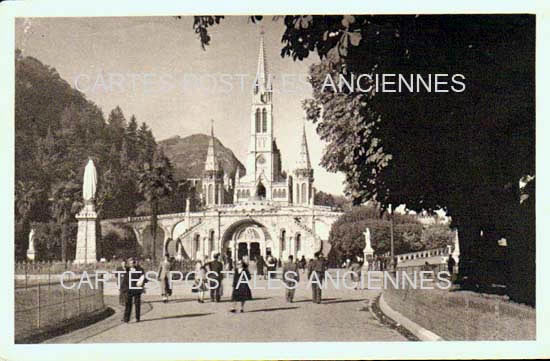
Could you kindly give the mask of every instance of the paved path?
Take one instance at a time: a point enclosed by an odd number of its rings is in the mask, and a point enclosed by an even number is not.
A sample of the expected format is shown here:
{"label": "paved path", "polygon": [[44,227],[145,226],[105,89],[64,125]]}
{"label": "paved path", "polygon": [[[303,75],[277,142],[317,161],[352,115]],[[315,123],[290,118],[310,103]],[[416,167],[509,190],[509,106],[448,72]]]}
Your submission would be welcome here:
{"label": "paved path", "polygon": [[[337,289],[330,285],[323,293],[324,302],[320,305],[311,303],[311,292],[306,282],[301,282],[297,290],[294,303],[286,303],[283,289],[267,289],[267,281],[257,281],[257,287],[262,289],[252,289],[254,300],[246,302],[245,313],[229,313],[232,306],[227,293],[221,303],[209,303],[199,304],[194,295],[189,291],[190,285],[180,282],[175,288],[175,295],[169,304],[161,303],[157,290],[149,290],[142,302],[148,302],[153,308],[143,316],[140,323],[118,324],[99,333],[93,333],[85,339],[80,338],[71,341],[71,335],[65,335],[62,342],[108,343],[117,342],[258,342],[281,341],[406,341],[405,337],[377,321],[366,306],[369,300],[377,296],[379,291],[344,289]],[[224,283],[226,291],[230,287],[229,283]]]}

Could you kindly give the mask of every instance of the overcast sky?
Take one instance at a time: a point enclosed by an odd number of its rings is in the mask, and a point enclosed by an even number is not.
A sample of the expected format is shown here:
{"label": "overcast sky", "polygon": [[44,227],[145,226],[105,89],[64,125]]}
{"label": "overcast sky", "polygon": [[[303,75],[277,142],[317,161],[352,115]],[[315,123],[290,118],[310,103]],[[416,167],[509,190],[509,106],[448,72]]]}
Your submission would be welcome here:
{"label": "overcast sky", "polygon": [[[303,116],[300,101],[311,96],[311,87],[299,79],[307,75],[308,66],[318,60],[317,54],[302,62],[279,56],[282,46],[280,39],[284,28],[282,22],[266,18],[259,25],[248,22],[246,17],[225,18],[220,24],[209,29],[212,40],[206,51],[202,50],[197,37],[192,28],[192,18],[157,17],[106,18],[30,18],[16,20],[16,46],[22,50],[24,55],[32,56],[55,68],[63,78],[84,92],[88,98],[100,106],[106,115],[118,104],[128,119],[134,113],[139,123],[145,121],[152,129],[157,141],[177,135],[183,137],[197,133],[209,133],[210,119],[215,119],[215,133],[224,145],[232,149],[241,162],[245,163],[250,127],[251,89],[256,71],[261,25],[265,32],[266,53],[268,70],[274,77],[274,131],[282,156],[283,169],[293,170],[299,153]],[[344,175],[328,173],[319,164],[324,146],[311,124],[306,124],[306,128],[312,163],[315,169],[315,185],[318,189],[335,194],[342,194]],[[196,79],[201,79],[201,86]]]}

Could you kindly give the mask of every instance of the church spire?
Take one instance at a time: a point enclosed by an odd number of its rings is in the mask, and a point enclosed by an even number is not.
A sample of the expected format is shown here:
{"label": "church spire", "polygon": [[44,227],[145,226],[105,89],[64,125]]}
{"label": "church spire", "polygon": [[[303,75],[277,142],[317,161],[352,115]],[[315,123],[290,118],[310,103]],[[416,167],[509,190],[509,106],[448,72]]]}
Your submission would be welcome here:
{"label": "church spire", "polygon": [[299,158],[297,164],[297,169],[311,169],[311,165],[308,147],[305,128],[305,124],[304,122],[302,137],[301,146]]}
{"label": "church spire", "polygon": [[270,89],[271,82],[269,81],[267,65],[266,64],[266,59],[264,45],[264,30],[262,29],[260,34],[260,43],[258,59],[256,79],[257,85],[266,89]]}
{"label": "church spire", "polygon": [[219,169],[218,162],[215,151],[214,124],[214,120],[211,120],[212,124],[211,125],[211,137],[210,137],[205,166],[205,171],[218,171]]}

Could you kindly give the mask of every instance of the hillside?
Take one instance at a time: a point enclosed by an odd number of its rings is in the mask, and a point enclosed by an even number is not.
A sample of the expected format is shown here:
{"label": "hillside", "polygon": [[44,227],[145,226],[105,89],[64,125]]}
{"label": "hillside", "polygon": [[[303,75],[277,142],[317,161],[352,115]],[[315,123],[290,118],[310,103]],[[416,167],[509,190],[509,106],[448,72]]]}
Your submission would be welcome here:
{"label": "hillside", "polygon": [[[203,171],[207,153],[210,136],[203,134],[195,134],[183,138],[176,136],[163,140],[158,143],[172,163],[174,170],[174,178],[178,180],[186,178],[201,178]],[[235,174],[237,167],[239,168],[241,177],[246,173],[244,166],[235,156],[233,152],[228,148],[224,147],[222,143],[215,137],[215,144],[216,154],[225,173],[231,176]]]}

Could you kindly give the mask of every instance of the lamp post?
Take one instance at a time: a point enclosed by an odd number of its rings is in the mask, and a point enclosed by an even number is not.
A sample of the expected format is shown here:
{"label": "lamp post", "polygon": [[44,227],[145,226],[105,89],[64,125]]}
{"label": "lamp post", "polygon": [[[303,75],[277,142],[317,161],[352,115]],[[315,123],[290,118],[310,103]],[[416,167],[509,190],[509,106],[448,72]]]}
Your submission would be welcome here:
{"label": "lamp post", "polygon": [[390,217],[390,253],[392,265],[392,268],[395,272],[396,264],[394,258],[394,228],[393,211],[391,203],[388,208],[389,213]]}

